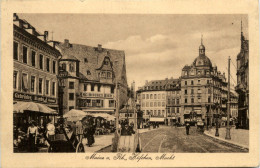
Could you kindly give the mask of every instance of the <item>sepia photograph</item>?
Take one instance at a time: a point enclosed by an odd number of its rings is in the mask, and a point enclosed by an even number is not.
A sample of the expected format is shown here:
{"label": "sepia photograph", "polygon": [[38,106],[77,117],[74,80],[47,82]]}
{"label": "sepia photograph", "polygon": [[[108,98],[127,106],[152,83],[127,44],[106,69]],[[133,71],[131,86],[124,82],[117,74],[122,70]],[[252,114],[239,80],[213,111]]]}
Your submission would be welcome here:
{"label": "sepia photograph", "polygon": [[[32,10],[28,12],[20,10],[10,10],[8,14],[9,38],[2,41],[3,53],[8,53],[8,60],[2,63],[2,86],[7,87],[3,91],[1,105],[8,107],[4,113],[8,120],[3,129],[3,135],[9,137],[3,142],[11,145],[4,147],[12,158],[5,161],[28,159],[19,166],[25,165],[47,167],[63,164],[70,160],[80,167],[89,167],[110,166],[106,162],[117,166],[126,163],[123,167],[131,167],[139,163],[143,166],[196,166],[210,166],[223,165],[228,166],[241,165],[236,160],[254,155],[255,159],[259,155],[258,145],[259,131],[258,109],[257,102],[259,97],[258,82],[259,56],[257,52],[258,28],[250,25],[259,21],[249,13],[241,11],[231,13],[197,12],[173,12],[121,12],[89,12],[54,10],[52,5],[50,10]],[[201,156],[220,162],[213,165],[206,161],[202,164]],[[38,162],[27,157],[44,158]],[[7,166],[19,167],[18,161]],[[255,164],[248,160],[243,166]],[[43,9],[33,1],[32,6]],[[4,123],[7,119],[1,118]],[[190,157],[193,161],[187,162]],[[6,57],[2,55],[2,61]],[[13,72],[13,78],[9,77]]]}
{"label": "sepia photograph", "polygon": [[[14,152],[150,152],[154,153],[167,152],[207,153],[216,152],[248,152],[249,136],[249,48],[247,15],[129,15],[97,14],[93,15],[81,14],[22,14],[13,13],[14,34],[13,45],[14,74],[13,79],[13,88]],[[56,23],[51,25],[47,23]]]}

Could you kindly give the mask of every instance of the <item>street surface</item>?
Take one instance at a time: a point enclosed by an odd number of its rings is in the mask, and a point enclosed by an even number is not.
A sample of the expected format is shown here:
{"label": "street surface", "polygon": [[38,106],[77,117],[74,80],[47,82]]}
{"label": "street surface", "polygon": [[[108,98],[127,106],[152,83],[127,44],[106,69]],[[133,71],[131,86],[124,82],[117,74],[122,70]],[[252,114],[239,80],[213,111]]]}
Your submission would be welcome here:
{"label": "street surface", "polygon": [[[243,152],[248,152],[247,150],[238,148],[222,142],[213,139],[197,131],[196,127],[191,127],[190,131],[190,135],[186,135],[186,131],[184,127],[165,127],[156,129],[140,134],[142,146],[142,152],[147,153],[168,153],[172,152],[177,153],[220,153]],[[111,147],[108,147],[98,152],[110,152]]]}

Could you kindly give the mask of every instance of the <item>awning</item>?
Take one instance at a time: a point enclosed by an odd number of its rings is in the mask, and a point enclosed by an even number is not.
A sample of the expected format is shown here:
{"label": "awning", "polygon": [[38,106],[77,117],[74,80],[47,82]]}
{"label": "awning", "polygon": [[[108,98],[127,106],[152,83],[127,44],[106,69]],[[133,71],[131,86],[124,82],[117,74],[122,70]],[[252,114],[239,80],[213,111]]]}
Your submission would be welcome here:
{"label": "awning", "polygon": [[32,102],[17,102],[17,103],[13,105],[13,112],[16,113],[24,113],[24,111],[30,111],[39,112],[47,114],[59,114],[55,111],[57,110],[52,109],[47,106],[43,104]]}
{"label": "awning", "polygon": [[91,116],[93,115],[80,110],[73,109],[71,110],[64,115],[62,116],[65,118],[67,118],[67,121],[77,121],[88,115],[92,115]]}
{"label": "awning", "polygon": [[96,113],[92,114],[93,116],[94,117],[101,117],[105,119],[111,121],[109,120],[114,120],[115,118],[115,117],[106,113]]}
{"label": "awning", "polygon": [[151,120],[149,121],[154,122],[164,122],[164,118],[156,118],[154,117],[149,119]]}
{"label": "awning", "polygon": [[114,109],[82,109],[86,112],[114,112]]}

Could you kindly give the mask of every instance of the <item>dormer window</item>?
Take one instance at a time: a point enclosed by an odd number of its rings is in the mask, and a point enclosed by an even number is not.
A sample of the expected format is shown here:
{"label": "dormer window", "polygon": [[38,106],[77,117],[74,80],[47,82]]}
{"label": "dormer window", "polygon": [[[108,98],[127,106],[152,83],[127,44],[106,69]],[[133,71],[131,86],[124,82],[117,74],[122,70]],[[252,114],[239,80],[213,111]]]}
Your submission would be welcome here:
{"label": "dormer window", "polygon": [[88,69],[87,71],[87,75],[91,75],[91,73]]}
{"label": "dormer window", "polygon": [[106,72],[101,72],[101,77],[105,78],[106,76]]}
{"label": "dormer window", "polygon": [[69,68],[70,72],[74,72],[74,66],[72,62],[69,66]]}
{"label": "dormer window", "polygon": [[107,78],[112,78],[111,72],[107,72]]}

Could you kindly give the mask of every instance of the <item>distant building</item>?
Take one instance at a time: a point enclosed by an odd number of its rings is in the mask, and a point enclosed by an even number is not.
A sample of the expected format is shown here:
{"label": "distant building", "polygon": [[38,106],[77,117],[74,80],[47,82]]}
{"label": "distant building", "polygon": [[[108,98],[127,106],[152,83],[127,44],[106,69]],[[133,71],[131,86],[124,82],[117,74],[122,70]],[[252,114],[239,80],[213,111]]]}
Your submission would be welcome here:
{"label": "distant building", "polygon": [[205,54],[205,47],[201,40],[201,44],[199,47],[199,56],[195,59],[191,65],[187,65],[182,69],[181,82],[181,123],[188,122],[195,123],[199,120],[204,120],[207,124],[211,125],[216,122],[214,122],[213,114],[218,112],[226,114],[227,90],[227,84],[225,74],[221,74],[217,69],[217,66],[213,67],[211,62],[209,58]]}
{"label": "distant building", "polygon": [[237,91],[239,95],[238,106],[238,120],[240,127],[247,129],[249,129],[249,40],[246,40],[243,34],[242,27],[242,21],[241,23],[241,48],[239,53],[237,56],[237,82],[236,91]]}
{"label": "distant building", "polygon": [[[48,37],[48,33],[46,30],[43,35],[37,31],[32,25],[25,20],[19,18],[15,13],[13,16],[13,82],[13,104],[20,103],[33,102],[45,105],[55,110],[58,110],[58,83],[57,79],[58,69],[58,59],[61,55],[59,51],[53,47],[47,44]],[[22,113],[15,115],[14,122],[18,122],[17,124],[25,119],[28,123],[31,120],[35,120],[39,125],[43,125],[43,118],[45,118],[49,115],[46,114],[33,112],[34,111],[29,110]]]}
{"label": "distant building", "polygon": [[102,48],[102,46],[92,47],[84,45],[77,44],[73,44],[69,43],[69,40],[65,40],[64,43],[60,43],[58,47],[62,55],[60,62],[60,68],[63,70],[68,72],[68,75],[65,80],[66,87],[64,95],[64,113],[72,109],[78,109],[82,110],[86,112],[95,113],[101,112],[105,113],[114,114],[115,112],[115,103],[117,94],[116,87],[116,83],[119,83],[118,87],[119,89],[119,100],[120,107],[127,102],[127,83],[126,74],[125,55],[124,51],[115,50]]}

